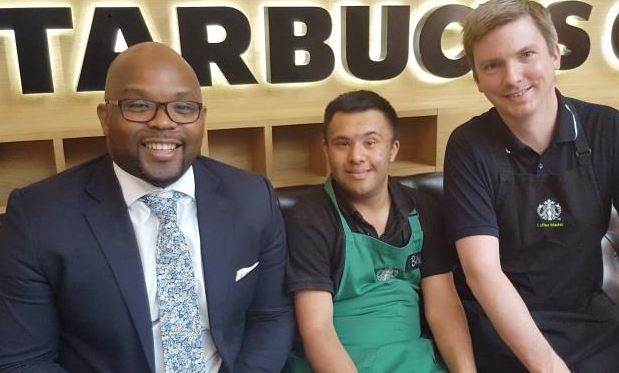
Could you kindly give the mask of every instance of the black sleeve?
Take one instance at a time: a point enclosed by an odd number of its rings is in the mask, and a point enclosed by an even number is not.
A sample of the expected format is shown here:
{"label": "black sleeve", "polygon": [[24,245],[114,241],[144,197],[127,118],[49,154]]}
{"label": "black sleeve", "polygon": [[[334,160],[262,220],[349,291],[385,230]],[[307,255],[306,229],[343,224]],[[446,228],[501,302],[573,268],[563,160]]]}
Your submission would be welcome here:
{"label": "black sleeve", "polygon": [[[490,161],[492,148],[489,147],[487,141],[478,140],[483,134],[465,134],[461,127],[453,132],[448,141],[445,158],[444,169],[444,187],[445,195],[446,227],[448,243],[452,243],[461,238],[477,235],[489,235],[497,237],[499,232],[496,213],[494,209],[494,197],[492,175],[497,170],[492,170],[493,165]],[[495,123],[484,123],[490,125]]]}
{"label": "black sleeve", "polygon": [[312,192],[308,200],[302,201],[285,215],[288,246],[287,283],[288,291],[293,292],[306,289],[321,290],[328,291],[334,295],[338,287],[344,260],[342,238],[337,236],[340,223],[335,218],[333,210],[328,201],[320,201],[322,190],[321,190]]}
{"label": "black sleeve", "polygon": [[438,201],[428,194],[417,190],[416,195],[416,203],[424,236],[423,241],[422,255],[421,276],[424,277],[450,272],[454,269],[456,262],[456,255],[454,245],[448,245],[445,237],[443,211]]}

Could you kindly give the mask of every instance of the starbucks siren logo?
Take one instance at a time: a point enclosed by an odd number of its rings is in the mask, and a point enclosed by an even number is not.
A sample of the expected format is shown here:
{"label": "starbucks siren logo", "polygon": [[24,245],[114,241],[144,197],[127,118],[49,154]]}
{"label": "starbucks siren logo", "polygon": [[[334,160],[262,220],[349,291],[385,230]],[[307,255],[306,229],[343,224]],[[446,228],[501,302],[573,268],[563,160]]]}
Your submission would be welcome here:
{"label": "starbucks siren logo", "polygon": [[400,271],[396,268],[382,268],[384,269],[379,269],[375,271],[377,281],[382,282],[391,280],[398,277]]}
{"label": "starbucks siren logo", "polygon": [[561,206],[556,202],[551,199],[547,199],[539,204],[537,208],[537,213],[540,218],[545,221],[554,221],[561,220],[560,216],[562,211]]}

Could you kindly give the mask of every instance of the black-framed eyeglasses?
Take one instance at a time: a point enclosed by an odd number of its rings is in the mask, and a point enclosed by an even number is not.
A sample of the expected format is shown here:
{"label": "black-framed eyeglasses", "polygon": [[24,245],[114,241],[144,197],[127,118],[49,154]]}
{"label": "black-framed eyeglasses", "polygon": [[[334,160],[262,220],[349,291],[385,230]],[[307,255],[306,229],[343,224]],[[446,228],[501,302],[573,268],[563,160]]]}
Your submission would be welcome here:
{"label": "black-framed eyeglasses", "polygon": [[203,104],[198,102],[190,101],[181,101],[159,102],[142,99],[124,99],[120,100],[106,100],[105,103],[119,106],[122,117],[127,121],[139,123],[146,123],[151,121],[155,118],[160,107],[163,107],[166,114],[171,120],[179,125],[193,123],[199,119]]}

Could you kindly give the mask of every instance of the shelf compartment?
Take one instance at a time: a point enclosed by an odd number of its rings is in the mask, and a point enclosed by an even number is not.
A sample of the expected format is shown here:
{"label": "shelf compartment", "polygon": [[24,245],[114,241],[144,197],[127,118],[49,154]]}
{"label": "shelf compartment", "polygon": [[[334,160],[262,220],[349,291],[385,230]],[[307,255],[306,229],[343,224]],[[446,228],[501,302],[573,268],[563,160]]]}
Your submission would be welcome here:
{"label": "shelf compartment", "polygon": [[101,136],[97,136],[95,137],[71,138],[63,139],[63,145],[65,157],[65,163],[66,169],[80,164],[95,158],[107,152],[105,137]]}
{"label": "shelf compartment", "polygon": [[8,199],[8,195],[13,189],[25,186],[55,174],[57,170],[55,166],[53,144],[52,140],[38,140],[36,141],[27,141],[7,143],[0,143],[0,210],[3,211]]}
{"label": "shelf compartment", "polygon": [[283,186],[307,184],[315,184],[323,182],[328,172],[327,167],[327,163],[321,148],[322,134],[322,124],[302,124],[300,125],[278,126],[272,128],[273,146],[273,163],[272,172],[270,176],[273,183],[276,187]]}
{"label": "shelf compartment", "polygon": [[437,116],[421,116],[419,117],[404,117],[399,119],[398,124],[400,143],[400,150],[395,162],[391,164],[390,173],[393,175],[409,175],[436,171],[437,151]]}
{"label": "shelf compartment", "polygon": [[267,175],[267,166],[265,146],[265,133],[266,129],[261,127],[255,128],[218,129],[216,130],[207,130],[208,142],[208,153],[210,157],[239,168]]}

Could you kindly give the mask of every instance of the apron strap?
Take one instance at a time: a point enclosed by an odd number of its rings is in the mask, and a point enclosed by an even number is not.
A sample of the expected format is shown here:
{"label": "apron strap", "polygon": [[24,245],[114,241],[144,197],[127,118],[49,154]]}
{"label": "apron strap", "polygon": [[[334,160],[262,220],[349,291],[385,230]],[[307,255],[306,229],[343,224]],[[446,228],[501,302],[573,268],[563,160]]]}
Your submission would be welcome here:
{"label": "apron strap", "polygon": [[[581,122],[577,115],[575,110],[566,98],[565,100],[564,106],[571,116],[572,122],[574,127],[575,139],[574,137],[575,153],[579,167],[591,165],[591,149],[586,138]],[[510,151],[503,144],[501,146],[506,154],[502,154],[502,151],[497,154],[497,162],[500,169],[502,171],[507,175],[513,173],[509,160]]]}
{"label": "apron strap", "polygon": [[347,222],[341,211],[336,199],[334,190],[333,185],[333,179],[330,174],[325,182],[323,187],[329,198],[337,210],[341,225],[345,234],[348,235],[352,233],[352,231]]}
{"label": "apron strap", "polygon": [[591,162],[591,149],[588,144],[581,122],[577,115],[575,111],[567,99],[566,100],[565,107],[571,115],[574,128],[575,136],[574,140],[576,149],[575,152],[579,166],[588,166]]}
{"label": "apron strap", "polygon": [[423,247],[423,231],[421,227],[419,216],[419,214],[416,208],[413,208],[413,209],[408,215],[409,226],[411,227],[411,239],[414,237],[420,237],[421,241],[420,243],[420,247]]}
{"label": "apron strap", "polygon": [[[325,182],[323,187],[327,195],[337,210],[341,225],[345,234],[347,235],[353,233],[344,216],[341,211],[336,199],[334,190],[333,185],[333,179],[330,175]],[[411,235],[409,239],[410,241],[414,237],[421,237],[421,244],[423,244],[423,231],[421,227],[419,216],[417,209],[413,208],[408,215],[408,221],[411,228]]]}

